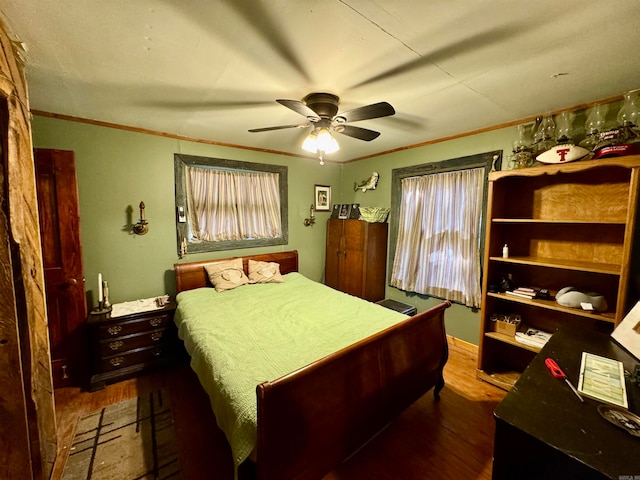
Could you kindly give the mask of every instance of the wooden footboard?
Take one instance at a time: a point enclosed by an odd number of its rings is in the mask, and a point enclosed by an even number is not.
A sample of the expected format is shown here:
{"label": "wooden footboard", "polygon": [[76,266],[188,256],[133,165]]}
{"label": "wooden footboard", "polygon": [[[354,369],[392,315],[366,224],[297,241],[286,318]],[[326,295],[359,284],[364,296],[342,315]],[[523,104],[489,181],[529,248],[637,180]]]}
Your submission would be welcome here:
{"label": "wooden footboard", "polygon": [[319,479],[341,461],[360,447],[377,432],[431,388],[435,387],[434,394],[436,398],[444,385],[443,371],[448,355],[448,350],[444,324],[444,311],[451,303],[446,302],[274,381],[261,383],[257,388],[258,408],[257,471],[259,480]]}

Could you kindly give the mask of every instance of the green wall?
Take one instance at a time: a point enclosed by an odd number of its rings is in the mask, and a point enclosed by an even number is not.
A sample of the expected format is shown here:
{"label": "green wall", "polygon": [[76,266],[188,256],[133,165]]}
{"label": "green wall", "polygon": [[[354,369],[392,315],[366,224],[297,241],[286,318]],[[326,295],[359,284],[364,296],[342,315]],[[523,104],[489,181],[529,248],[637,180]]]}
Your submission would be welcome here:
{"label": "green wall", "polygon": [[[299,250],[300,272],[314,280],[322,281],[324,269],[324,252],[327,212],[316,213],[317,223],[312,227],[303,227],[303,219],[307,217],[314,198],[314,184],[332,185],[333,200],[338,202],[342,167],[333,163],[322,166],[315,160],[216,146],[35,115],[32,122],[34,147],[74,151],[78,181],[81,237],[86,287],[97,299],[97,276],[99,272],[108,281],[112,303],[175,293],[174,263],[276,251]],[[208,254],[188,255],[182,259],[178,259],[174,208],[174,153],[180,153],[289,166],[289,245],[274,247],[223,251]],[[139,202],[144,200],[150,232],[142,237],[131,233],[131,225],[139,219]]]}
{"label": "green wall", "polygon": [[[505,128],[344,164],[326,163],[323,167],[315,160],[210,145],[45,117],[35,116],[33,120],[34,146],[74,151],[78,176],[83,256],[87,291],[96,291],[99,271],[109,283],[112,303],[175,292],[173,263],[272,251],[298,249],[300,256],[300,272],[314,280],[322,281],[324,269],[326,222],[329,212],[317,212],[317,223],[312,227],[302,226],[313,200],[314,184],[330,185],[332,189],[332,203],[359,203],[363,206],[391,206],[391,169],[503,149],[503,168],[507,168],[507,160],[517,133],[516,127]],[[178,153],[284,165],[289,166],[289,244],[279,247],[223,251],[209,254],[189,255],[183,259],[178,259],[175,231],[173,153]],[[477,344],[479,332],[479,311],[455,304],[446,312],[447,333],[468,342]],[[414,305],[422,311],[437,303],[439,299],[427,298],[388,287],[386,297]],[[138,205],[141,200],[145,202],[150,231],[144,237],[131,234],[130,225],[136,222],[139,214]],[[369,177],[374,170],[381,175],[376,190],[364,192],[353,190],[353,184]],[[581,117],[574,125],[584,125]]]}

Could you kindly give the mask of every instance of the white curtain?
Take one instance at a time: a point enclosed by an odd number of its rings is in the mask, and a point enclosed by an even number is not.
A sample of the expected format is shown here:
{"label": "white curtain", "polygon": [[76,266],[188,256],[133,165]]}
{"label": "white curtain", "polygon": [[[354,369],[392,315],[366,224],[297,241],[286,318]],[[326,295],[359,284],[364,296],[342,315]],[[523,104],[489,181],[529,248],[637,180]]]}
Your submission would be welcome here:
{"label": "white curtain", "polygon": [[186,166],[185,172],[189,221],[192,240],[213,241],[239,240],[278,237],[282,235],[280,210],[279,177],[278,173],[243,172]]}
{"label": "white curtain", "polygon": [[481,227],[484,169],[479,168],[407,178],[401,181],[401,203],[399,216],[397,242],[390,284],[403,290],[451,300],[472,307],[479,307],[481,302],[479,236]]}

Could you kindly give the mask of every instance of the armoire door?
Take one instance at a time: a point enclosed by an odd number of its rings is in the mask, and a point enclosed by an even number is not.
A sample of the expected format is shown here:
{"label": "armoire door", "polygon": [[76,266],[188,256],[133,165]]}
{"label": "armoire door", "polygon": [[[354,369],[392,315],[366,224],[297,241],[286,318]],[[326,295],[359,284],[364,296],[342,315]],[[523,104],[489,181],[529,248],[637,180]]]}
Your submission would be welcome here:
{"label": "armoire door", "polygon": [[83,327],[87,316],[80,237],[79,222],[78,192],[74,156],[72,151],[42,149],[34,149],[36,169],[36,182],[45,282],[54,387],[83,383],[87,376],[86,333]]}
{"label": "armoire door", "polygon": [[342,254],[342,247],[343,221],[339,220],[330,219],[327,224],[327,234],[325,258],[325,284],[335,289],[339,289],[340,269],[339,271]]}
{"label": "armoire door", "polygon": [[363,297],[363,290],[364,281],[363,274],[365,247],[364,243],[365,237],[365,223],[358,220],[343,220],[343,244],[340,269],[340,284],[339,289],[344,292],[354,296]]}

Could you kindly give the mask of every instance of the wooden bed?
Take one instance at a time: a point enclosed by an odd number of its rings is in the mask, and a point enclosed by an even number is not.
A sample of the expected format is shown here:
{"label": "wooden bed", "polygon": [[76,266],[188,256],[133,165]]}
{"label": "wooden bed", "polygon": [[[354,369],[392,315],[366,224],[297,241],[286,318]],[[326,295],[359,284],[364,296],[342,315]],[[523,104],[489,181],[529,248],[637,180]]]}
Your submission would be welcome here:
{"label": "wooden bed", "polygon": [[[448,350],[444,324],[444,311],[451,303],[444,302],[434,307],[273,381],[264,382],[256,386],[257,402],[257,425],[256,472],[259,480],[318,479],[359,448],[394,418],[433,387],[436,400],[444,384],[443,369],[448,357]],[[229,260],[222,259],[178,264],[174,265],[178,292],[211,285],[203,265]],[[298,251],[291,251],[243,257],[245,272],[249,259],[279,263],[282,274],[298,271]]]}

